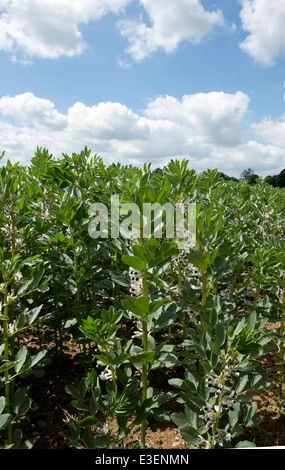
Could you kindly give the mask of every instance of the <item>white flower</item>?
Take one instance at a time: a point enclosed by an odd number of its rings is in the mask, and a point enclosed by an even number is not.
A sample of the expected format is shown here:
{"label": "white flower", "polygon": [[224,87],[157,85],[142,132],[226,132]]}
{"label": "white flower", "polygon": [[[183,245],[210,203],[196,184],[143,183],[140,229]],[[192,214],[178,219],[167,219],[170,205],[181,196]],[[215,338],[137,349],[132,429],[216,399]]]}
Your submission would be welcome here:
{"label": "white flower", "polygon": [[201,283],[197,285],[193,285],[190,287],[194,290],[201,290],[203,288],[203,284]]}
{"label": "white flower", "polygon": [[220,291],[220,295],[222,298],[229,299],[230,297],[230,291],[229,289],[225,289]]}
{"label": "white flower", "polygon": [[131,282],[130,291],[131,295],[138,297],[142,295],[142,279],[141,272],[132,268],[129,269],[129,274]]}
{"label": "white flower", "polygon": [[104,370],[99,376],[99,377],[102,381],[106,381],[112,378],[112,374],[111,370],[107,366]]}
{"label": "white flower", "polygon": [[203,436],[199,435],[198,436],[200,439],[200,446],[205,449],[210,449],[211,447],[210,441],[209,443]]}
{"label": "white flower", "polygon": [[110,429],[108,423],[107,423],[102,427],[97,429],[98,431],[99,432],[103,434],[103,435],[107,435]]}
{"label": "white flower", "polygon": [[188,307],[185,308],[185,313],[189,316],[190,322],[195,323],[193,324],[198,325],[200,323],[197,319],[198,315],[198,312],[197,312],[192,309]]}
{"label": "white flower", "polygon": [[212,370],[211,370],[209,375],[207,375],[206,379],[206,383],[208,387],[212,387],[217,386],[220,384],[220,376],[219,376]]}
{"label": "white flower", "polygon": [[136,325],[138,329],[136,330],[132,336],[132,339],[139,338],[143,336],[143,330],[141,321],[137,321],[137,325]]}
{"label": "white flower", "polygon": [[97,366],[100,367],[105,367],[106,364],[99,360],[97,360]]}
{"label": "white flower", "polygon": [[218,445],[223,446],[224,441],[228,441],[231,440],[230,427],[230,426],[228,423],[225,428],[226,429],[218,429],[215,435],[214,442],[220,444]]}

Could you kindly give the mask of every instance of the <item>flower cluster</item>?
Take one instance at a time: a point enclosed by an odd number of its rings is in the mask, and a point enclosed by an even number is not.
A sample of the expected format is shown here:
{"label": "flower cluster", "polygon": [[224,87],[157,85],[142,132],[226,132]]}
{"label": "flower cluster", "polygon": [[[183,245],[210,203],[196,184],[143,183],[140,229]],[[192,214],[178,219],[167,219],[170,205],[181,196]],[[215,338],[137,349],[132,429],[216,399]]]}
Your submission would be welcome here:
{"label": "flower cluster", "polygon": [[200,324],[200,321],[198,320],[199,316],[198,312],[195,311],[189,307],[186,307],[185,309],[185,313],[188,315],[190,322],[197,326]]}
{"label": "flower cluster", "polygon": [[246,288],[246,296],[249,297],[254,297],[256,295],[257,289],[255,285],[253,283],[252,285],[248,285]]}
{"label": "flower cluster", "polygon": [[224,441],[230,441],[231,439],[231,431],[230,426],[231,425],[227,424],[224,429],[218,429],[215,434],[214,439],[214,443],[217,444],[217,443],[221,446],[223,446]]}
{"label": "flower cluster", "polygon": [[142,323],[139,319],[136,323],[137,330],[136,330],[132,336],[132,339],[138,338],[142,338],[143,334],[143,330]]}
{"label": "flower cluster", "polygon": [[230,299],[231,293],[229,288],[225,288],[227,289],[222,289],[220,292],[220,296],[224,299]]}
{"label": "flower cluster", "polygon": [[140,297],[142,294],[142,277],[141,272],[132,268],[129,269],[129,274],[131,282],[130,291],[131,295],[135,297]]}
{"label": "flower cluster", "polygon": [[[8,328],[7,328],[9,336],[10,335],[11,335],[16,331],[15,324],[11,323],[8,323]],[[0,333],[3,334],[4,332],[4,328],[0,327]]]}
{"label": "flower cluster", "polygon": [[[200,280],[202,274],[200,270],[196,267],[190,263],[189,263],[187,255],[185,251],[181,251],[181,252],[178,257],[178,262],[182,268],[183,274],[186,277],[190,277],[197,280]],[[191,287],[198,289],[202,288],[202,283],[196,286],[195,284]]]}
{"label": "flower cluster", "polygon": [[[205,405],[203,409],[204,414],[199,416],[206,420],[206,426],[212,429],[214,433],[214,444],[218,444],[223,447],[224,441],[231,441],[231,430],[229,422],[224,428],[216,428],[217,420],[218,419],[217,415],[218,411],[216,405],[213,410],[209,405]],[[205,448],[209,448],[211,445],[207,440],[200,436],[201,441],[200,445]]]}
{"label": "flower cluster", "polygon": [[[215,388],[215,395],[218,399],[216,404],[214,406],[206,405],[202,408],[203,413],[199,416],[206,421],[206,426],[212,429],[213,433],[214,443],[222,446],[225,441],[229,441],[231,438],[231,431],[229,423],[223,430],[218,427],[220,416],[223,411],[229,412],[234,410],[237,396],[235,391],[228,391],[225,385],[225,381],[231,374],[235,375],[239,375],[235,369],[235,365],[229,363],[229,360],[226,360],[224,369],[222,373],[218,375],[213,369],[206,377],[205,382],[206,386],[210,388]],[[209,443],[202,437],[201,442],[202,447],[209,447]]]}

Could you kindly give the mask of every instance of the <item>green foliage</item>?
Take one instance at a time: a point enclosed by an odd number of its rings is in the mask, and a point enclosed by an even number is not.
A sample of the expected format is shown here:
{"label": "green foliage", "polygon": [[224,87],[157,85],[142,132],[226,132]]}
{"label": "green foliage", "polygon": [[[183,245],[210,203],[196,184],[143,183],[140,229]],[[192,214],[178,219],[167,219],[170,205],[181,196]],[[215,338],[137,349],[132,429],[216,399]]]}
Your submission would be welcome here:
{"label": "green foliage", "polygon": [[[284,409],[283,391],[285,290],[285,206],[284,189],[270,186],[250,169],[244,171],[239,181],[215,170],[207,170],[199,175],[188,167],[188,161],[171,160],[164,168],[151,171],[151,164],[139,168],[117,164],[105,166],[101,158],[84,148],[82,152],[56,160],[46,149],[38,148],[28,168],[8,162],[0,170],[0,446],[7,449],[32,447],[34,442],[24,437],[24,430],[32,405],[31,392],[25,380],[32,372],[40,381],[46,363],[64,360],[66,337],[80,345],[81,352],[75,359],[82,367],[82,378],[78,387],[65,385],[77,415],[68,424],[70,432],[61,432],[72,448],[89,449],[122,446],[133,425],[141,426],[140,447],[147,447],[146,430],[150,419],[173,421],[192,448],[248,447],[253,444],[241,440],[245,427],[257,426],[256,408],[251,399],[251,392],[277,385],[266,380],[266,373],[261,366],[261,359],[271,347],[277,349],[279,370],[278,389],[278,404],[281,416]],[[181,248],[177,235],[168,237],[165,206],[196,203],[196,240],[187,251]],[[120,205],[114,225],[107,223],[108,236],[91,237],[88,229],[93,217],[92,205],[99,202],[112,212],[111,197],[119,194]],[[130,204],[136,204],[140,212],[140,227],[133,238],[127,237]],[[22,337],[32,327],[38,330],[38,349],[32,352]],[[41,330],[51,333],[55,346],[48,354],[41,346]],[[143,212],[146,204],[153,204],[149,227]],[[184,411],[171,413],[169,400],[176,400]],[[120,432],[114,438],[110,426],[114,419]],[[277,322],[278,327],[269,332],[266,328],[267,321]],[[112,231],[122,227],[124,221],[124,229],[112,237]]]}

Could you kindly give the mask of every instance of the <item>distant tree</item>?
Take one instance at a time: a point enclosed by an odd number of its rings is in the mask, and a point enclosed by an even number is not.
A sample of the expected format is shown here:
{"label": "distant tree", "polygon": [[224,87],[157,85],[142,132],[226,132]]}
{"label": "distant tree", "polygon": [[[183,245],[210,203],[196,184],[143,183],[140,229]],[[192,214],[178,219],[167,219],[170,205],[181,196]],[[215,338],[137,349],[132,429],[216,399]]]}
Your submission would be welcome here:
{"label": "distant tree", "polygon": [[278,187],[280,187],[284,188],[285,186],[285,169],[283,169],[276,178],[276,183]]}
{"label": "distant tree", "polygon": [[158,174],[159,174],[163,175],[164,171],[163,172],[163,168],[158,167],[156,168],[153,170],[152,170],[151,174],[152,176]]}
{"label": "distant tree", "polygon": [[274,187],[285,187],[285,169],[284,169],[277,175],[272,175],[274,176],[268,175],[264,180],[265,182],[273,186]]}
{"label": "distant tree", "polygon": [[276,182],[277,177],[276,175],[270,176],[272,175],[269,175],[265,177],[264,182],[265,182],[274,187],[278,186],[277,185],[277,180]]}
{"label": "distant tree", "polygon": [[245,181],[248,181],[250,185],[251,184],[255,184],[257,179],[260,177],[256,174],[254,172],[252,169],[249,168],[244,170],[243,171],[240,175],[240,178]]}
{"label": "distant tree", "polygon": [[231,180],[232,181],[238,181],[238,179],[232,176],[230,176],[222,172],[219,172],[219,176],[223,179],[227,181]]}

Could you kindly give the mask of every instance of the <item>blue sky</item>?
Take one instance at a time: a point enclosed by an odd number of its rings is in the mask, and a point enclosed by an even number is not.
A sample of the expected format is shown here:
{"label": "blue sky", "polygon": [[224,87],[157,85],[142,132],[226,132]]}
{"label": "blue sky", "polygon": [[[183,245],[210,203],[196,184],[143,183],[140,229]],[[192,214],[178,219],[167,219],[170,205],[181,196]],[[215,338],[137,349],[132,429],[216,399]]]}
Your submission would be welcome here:
{"label": "blue sky", "polygon": [[165,165],[171,158],[189,159],[189,166],[199,171],[208,168],[217,168],[225,173],[238,176],[244,168],[252,168],[261,176],[279,173],[285,166],[285,120],[284,103],[285,61],[285,0],[145,0],[13,0],[0,0],[0,153],[4,150],[6,159],[28,164],[37,146],[46,147],[58,158],[63,153],[79,152],[86,145],[101,156],[107,164],[114,162],[140,164],[152,161],[153,167]]}

